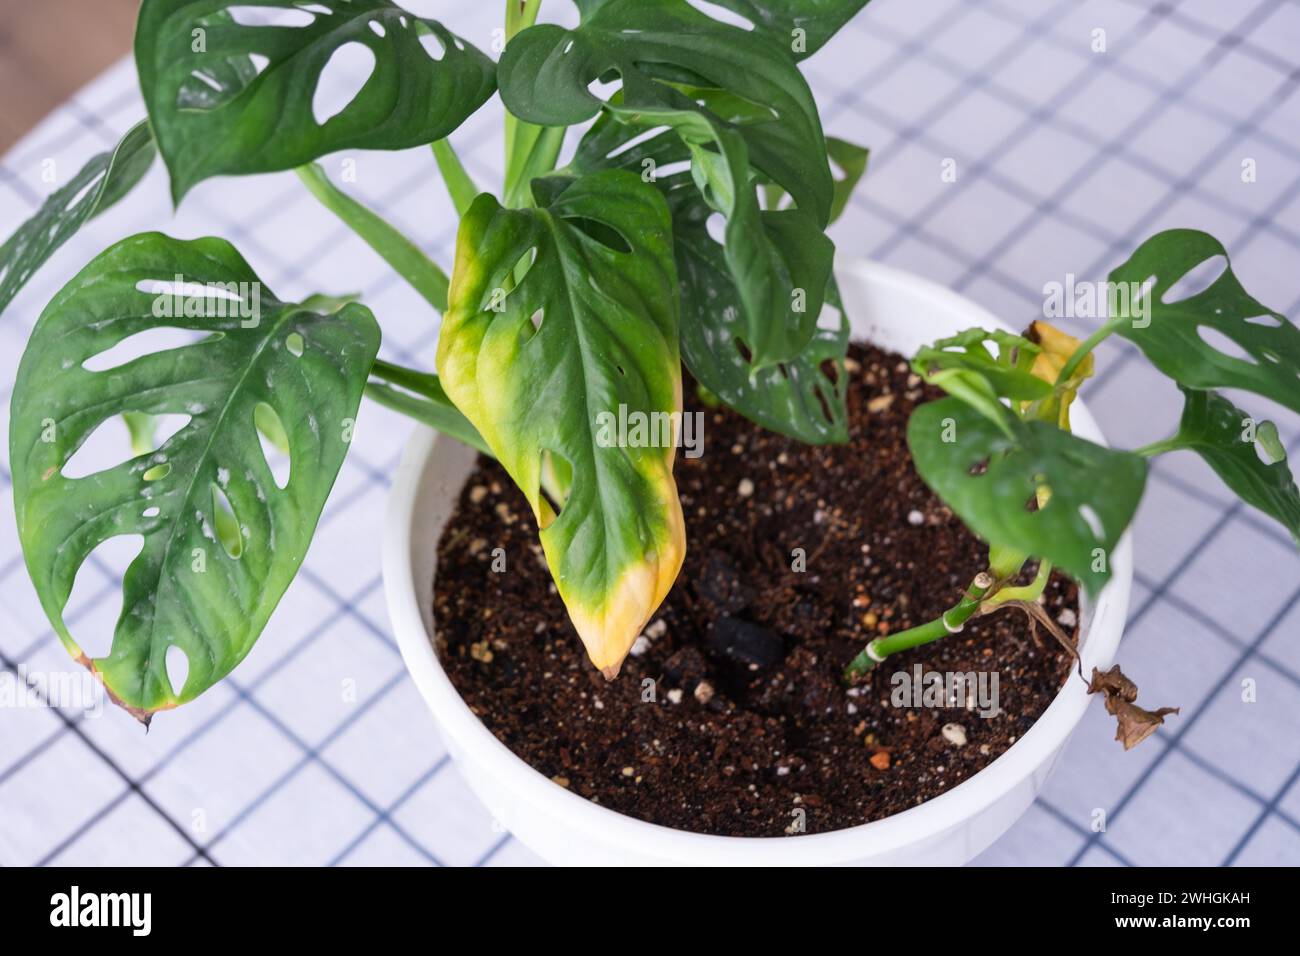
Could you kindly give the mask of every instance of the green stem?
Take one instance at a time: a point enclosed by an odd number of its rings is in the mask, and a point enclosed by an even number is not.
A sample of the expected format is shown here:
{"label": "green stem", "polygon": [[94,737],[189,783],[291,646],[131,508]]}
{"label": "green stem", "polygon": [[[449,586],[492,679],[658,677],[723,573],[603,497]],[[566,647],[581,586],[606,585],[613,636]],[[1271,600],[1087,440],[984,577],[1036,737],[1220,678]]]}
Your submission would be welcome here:
{"label": "green stem", "polygon": [[986,599],[987,604],[996,605],[1014,600],[1034,602],[1042,595],[1050,578],[1052,570],[1052,564],[1045,560],[1040,560],[1038,570],[1034,579],[1030,584],[1020,587],[1007,587],[998,591]]}
{"label": "green stem", "polygon": [[[517,120],[507,109],[505,113],[505,175],[502,200],[507,207],[515,208],[531,205],[532,200],[529,185],[534,178],[544,175],[554,169],[564,139],[565,127],[543,127]],[[507,0],[506,25],[506,44],[520,32],[536,24],[542,0]]]}
{"label": "green stem", "polygon": [[432,144],[432,151],[458,216],[463,217],[473,200],[479,195],[480,191],[465,169],[449,140],[443,139]]}
{"label": "green stem", "polygon": [[312,194],[349,226],[440,313],[447,309],[449,281],[446,273],[427,257],[422,250],[382,218],[337,188],[319,165],[313,163],[298,168],[297,173]]}
{"label": "green stem", "polygon": [[370,380],[366,387],[366,395],[383,406],[419,421],[490,456],[491,451],[473,425],[454,405],[444,391],[437,376],[403,367],[377,359],[372,367]]}
{"label": "green stem", "polygon": [[1127,316],[1112,319],[1097,330],[1079,345],[1063,367],[1057,377],[1057,383],[1068,381],[1081,362],[1103,341],[1129,320]]}
{"label": "green stem", "polygon": [[[411,369],[382,360],[375,360],[365,391],[366,396],[385,407],[414,419],[491,457],[496,457],[474,426],[451,402],[436,375]],[[560,508],[567,499],[572,477],[564,460],[547,456],[540,478],[542,488],[556,506]]]}
{"label": "green stem", "polygon": [[969,618],[979,609],[983,598],[993,586],[992,576],[986,572],[978,574],[960,601],[939,617],[926,623],[889,636],[870,641],[865,648],[845,669],[845,679],[852,680],[865,674],[890,655],[937,640],[960,631]]}
{"label": "green stem", "polygon": [[1155,442],[1134,450],[1134,454],[1149,458],[1160,454],[1183,449],[1185,446],[1175,437]]}

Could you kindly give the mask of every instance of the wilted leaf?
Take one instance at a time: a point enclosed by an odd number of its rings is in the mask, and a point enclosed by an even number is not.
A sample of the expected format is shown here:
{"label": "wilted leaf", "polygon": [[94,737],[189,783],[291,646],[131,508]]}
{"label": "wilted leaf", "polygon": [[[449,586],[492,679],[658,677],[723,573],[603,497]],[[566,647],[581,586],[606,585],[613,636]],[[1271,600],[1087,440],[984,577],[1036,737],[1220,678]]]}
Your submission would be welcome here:
{"label": "wilted leaf", "polygon": [[[260,173],[294,168],[332,152],[352,148],[392,150],[427,145],[449,134],[490,97],[494,88],[494,63],[434,20],[414,16],[389,0],[239,0],[143,0],[136,33],[135,51],[141,86],[158,143],[171,175],[173,197],[178,201],[197,183],[214,175]],[[318,124],[312,99],[331,59],[343,48],[364,46],[374,56],[373,72],[341,111]],[[237,22],[229,11],[254,9],[296,24]]]}
{"label": "wilted leaf", "polygon": [[[354,304],[324,316],[276,299],[227,241],[211,238],[184,242],[151,232],[126,239],[99,255],[54,298],[36,324],[19,369],[11,406],[10,450],[18,528],[27,565],[44,609],[68,651],[98,674],[111,695],[139,718],[192,699],[229,673],[249,651],[301,563],[344,456],[365,380],[379,343],[379,330],[369,310]],[[79,568],[101,543],[122,535],[139,535],[144,544],[124,575],[122,608],[108,656],[90,661],[70,632],[62,616]],[[97,427],[126,412],[188,416],[188,421],[155,451],[84,477],[68,478],[63,471]],[[134,337],[161,329],[192,330],[197,340],[92,372],[84,364]],[[261,404],[275,409],[292,456],[286,485],[279,487],[259,442],[256,415]],[[188,675],[182,687],[173,687],[167,673],[168,652],[178,647],[188,661]]]}
{"label": "wilted leaf", "polygon": [[1113,551],[1133,517],[1143,490],[1148,467],[1139,455],[1105,448],[1039,421],[1021,421],[1005,408],[1001,425],[957,398],[947,398],[919,406],[909,420],[908,440],[919,475],[972,530],[991,545],[1050,560],[1096,594],[1110,577]]}
{"label": "wilted leaf", "polygon": [[1057,381],[1082,342],[1042,320],[1032,323],[1027,335],[1040,349],[1033,363],[1032,372],[1038,378],[1053,385],[1052,391],[1046,398],[1027,403],[1022,408],[1022,415],[1051,423],[1066,431],[1071,431],[1069,410],[1082,384],[1095,373],[1095,359],[1092,353],[1087,354],[1075,367],[1066,381]]}
{"label": "wilted leaf", "polygon": [[132,127],[113,150],[95,156],[67,184],[50,195],[35,214],[21,226],[0,248],[0,312],[1,314],[34,273],[87,221],[113,205],[143,178],[153,161],[155,148],[148,124],[143,121]]}
{"label": "wilted leaf", "polygon": [[[610,169],[566,184],[555,181],[543,208],[504,210],[490,194],[478,197],[461,223],[449,305],[439,336],[438,364],[442,385],[522,490],[538,520],[543,548],[560,594],[595,666],[613,677],[641,629],[672,586],[684,556],[684,523],[672,473],[677,429],[672,417],[681,410],[677,293],[669,213],[659,192],[627,173]],[[542,477],[548,461],[569,476],[567,501],[551,503],[542,493]],[[610,426],[610,418],[645,424],[640,434]]]}
{"label": "wilted leaf", "polygon": [[1109,671],[1103,672],[1094,666],[1088,693],[1093,694],[1100,693],[1104,695],[1106,711],[1117,718],[1117,731],[1115,739],[1123,744],[1125,750],[1131,749],[1153,734],[1164,721],[1164,716],[1180,713],[1180,707],[1161,707],[1152,713],[1135,704],[1138,691],[1136,685],[1122,673],[1119,665],[1114,665]]}

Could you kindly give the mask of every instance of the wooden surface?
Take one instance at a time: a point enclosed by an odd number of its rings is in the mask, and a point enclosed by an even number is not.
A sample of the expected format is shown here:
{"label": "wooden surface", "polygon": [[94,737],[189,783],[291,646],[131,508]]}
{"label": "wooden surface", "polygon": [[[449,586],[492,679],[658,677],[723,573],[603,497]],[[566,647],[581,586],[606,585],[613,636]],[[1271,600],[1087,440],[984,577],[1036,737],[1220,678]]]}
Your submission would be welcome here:
{"label": "wooden surface", "polygon": [[138,0],[0,0],[0,145],[0,151],[4,151],[45,116],[103,70],[130,51]]}

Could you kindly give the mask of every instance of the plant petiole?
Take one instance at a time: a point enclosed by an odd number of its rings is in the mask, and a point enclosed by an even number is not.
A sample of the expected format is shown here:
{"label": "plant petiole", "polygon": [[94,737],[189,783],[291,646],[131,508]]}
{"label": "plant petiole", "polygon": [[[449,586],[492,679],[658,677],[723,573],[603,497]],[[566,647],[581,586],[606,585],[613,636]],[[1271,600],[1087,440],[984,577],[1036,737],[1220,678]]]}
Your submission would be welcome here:
{"label": "plant petiole", "polygon": [[1081,343],[1064,365],[1057,377],[1057,384],[1068,382],[1079,364],[1102,342],[1130,320],[1127,316],[1112,318]]}
{"label": "plant petiole", "polygon": [[851,681],[865,674],[889,656],[948,636],[961,631],[966,623],[981,607],[984,597],[996,585],[993,576],[987,571],[976,576],[960,601],[939,617],[926,623],[889,636],[875,639],[869,642],[866,647],[845,669],[845,678]]}

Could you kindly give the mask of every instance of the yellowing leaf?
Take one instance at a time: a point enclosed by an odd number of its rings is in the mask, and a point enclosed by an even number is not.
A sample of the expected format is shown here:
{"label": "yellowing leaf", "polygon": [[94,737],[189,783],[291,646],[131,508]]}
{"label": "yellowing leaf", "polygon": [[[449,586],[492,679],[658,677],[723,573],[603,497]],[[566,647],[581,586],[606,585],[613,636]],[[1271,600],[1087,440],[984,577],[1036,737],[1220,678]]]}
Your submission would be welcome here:
{"label": "yellowing leaf", "polygon": [[[672,586],[684,559],[684,523],[672,471],[681,398],[677,285],[668,208],[657,190],[633,174],[612,169],[566,183],[541,208],[505,209],[490,195],[479,196],[462,220],[447,312],[439,338],[438,365],[443,387],[520,487],[539,521],[541,543],[559,592],[595,666],[612,679],[635,639]],[[549,470],[568,485],[564,501],[548,502],[541,487]],[[650,428],[618,434],[607,427],[610,419],[650,423]]]}
{"label": "yellowing leaf", "polygon": [[1055,386],[1053,394],[1037,402],[1026,402],[1020,406],[1025,417],[1054,423],[1063,430],[1070,431],[1069,408],[1075,399],[1082,383],[1094,374],[1095,366],[1094,356],[1090,353],[1075,368],[1067,381],[1057,383],[1058,378],[1070,358],[1080,346],[1081,341],[1042,320],[1033,322],[1026,337],[1040,346],[1041,350],[1035,358],[1031,371],[1034,376]]}

